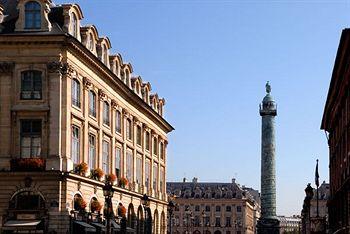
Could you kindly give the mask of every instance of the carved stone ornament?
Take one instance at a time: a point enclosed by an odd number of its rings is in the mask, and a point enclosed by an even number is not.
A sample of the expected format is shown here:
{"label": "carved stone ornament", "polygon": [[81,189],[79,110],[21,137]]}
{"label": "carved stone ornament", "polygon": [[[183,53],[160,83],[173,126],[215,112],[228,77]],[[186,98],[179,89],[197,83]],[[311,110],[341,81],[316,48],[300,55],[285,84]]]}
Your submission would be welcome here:
{"label": "carved stone ornament", "polygon": [[107,96],[105,92],[101,89],[99,89],[98,93],[100,100],[103,100],[107,98]]}
{"label": "carved stone ornament", "polygon": [[133,118],[133,122],[136,124],[140,124],[140,122],[138,118],[134,116]]}
{"label": "carved stone ornament", "polygon": [[15,63],[14,65],[14,62],[1,62],[0,65],[0,73],[11,73],[13,71]]}
{"label": "carved stone ornament", "polygon": [[24,184],[26,188],[28,188],[32,186],[32,183],[33,181],[31,177],[26,177],[24,180]]}
{"label": "carved stone ornament", "polygon": [[74,68],[67,63],[57,62],[54,61],[47,64],[47,68],[49,73],[53,73],[58,72],[63,75],[68,75],[74,72]]}
{"label": "carved stone ornament", "polygon": [[118,108],[118,106],[117,101],[113,99],[112,101],[111,99],[111,106],[114,108]]}
{"label": "carved stone ornament", "polygon": [[84,88],[88,89],[92,86],[91,79],[90,81],[87,77],[83,77],[83,80]]}
{"label": "carved stone ornament", "polygon": [[129,113],[126,109],[123,109],[122,112],[125,117],[129,117],[130,114]]}

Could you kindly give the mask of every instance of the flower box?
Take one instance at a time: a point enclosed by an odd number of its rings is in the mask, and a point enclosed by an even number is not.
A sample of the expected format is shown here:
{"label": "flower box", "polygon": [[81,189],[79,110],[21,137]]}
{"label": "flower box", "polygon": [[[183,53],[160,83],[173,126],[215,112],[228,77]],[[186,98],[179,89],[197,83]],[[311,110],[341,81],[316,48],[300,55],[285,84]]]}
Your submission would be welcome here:
{"label": "flower box", "polygon": [[46,163],[45,159],[41,158],[14,158],[16,159],[11,159],[10,164],[11,170],[14,171],[32,172],[35,171],[45,171]]}
{"label": "flower box", "polygon": [[102,176],[103,178],[104,172],[100,169],[99,168],[91,170],[90,177],[91,178],[97,180],[101,180]]}
{"label": "flower box", "polygon": [[74,172],[82,176],[86,176],[85,175],[88,170],[88,165],[86,163],[82,162],[82,163],[77,164],[74,169]]}

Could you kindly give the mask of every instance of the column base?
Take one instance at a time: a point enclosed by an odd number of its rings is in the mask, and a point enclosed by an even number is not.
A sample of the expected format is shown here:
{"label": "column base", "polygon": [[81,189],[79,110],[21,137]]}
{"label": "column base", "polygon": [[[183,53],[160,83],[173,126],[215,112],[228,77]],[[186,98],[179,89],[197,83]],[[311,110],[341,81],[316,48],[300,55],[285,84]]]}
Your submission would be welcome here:
{"label": "column base", "polygon": [[278,219],[272,218],[262,218],[264,219],[259,219],[257,225],[257,234],[279,234],[280,232],[280,223]]}

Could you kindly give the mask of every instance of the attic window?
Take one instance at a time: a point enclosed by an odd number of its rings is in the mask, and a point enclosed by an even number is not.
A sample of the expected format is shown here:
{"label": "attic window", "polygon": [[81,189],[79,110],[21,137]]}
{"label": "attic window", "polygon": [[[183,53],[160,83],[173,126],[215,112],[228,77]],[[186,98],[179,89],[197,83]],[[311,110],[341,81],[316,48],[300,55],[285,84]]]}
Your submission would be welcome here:
{"label": "attic window", "polygon": [[71,23],[72,35],[75,37],[79,36],[78,35],[78,23],[76,15],[73,13],[72,14]]}
{"label": "attic window", "polygon": [[25,28],[28,29],[40,29],[41,27],[41,6],[38,2],[34,1],[30,1],[25,4]]}

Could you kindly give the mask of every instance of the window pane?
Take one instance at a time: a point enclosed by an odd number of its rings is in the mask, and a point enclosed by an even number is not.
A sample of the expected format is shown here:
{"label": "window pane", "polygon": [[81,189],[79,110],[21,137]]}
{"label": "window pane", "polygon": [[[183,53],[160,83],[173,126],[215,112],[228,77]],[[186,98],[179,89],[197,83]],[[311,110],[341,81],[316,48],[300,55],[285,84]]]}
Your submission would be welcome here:
{"label": "window pane", "polygon": [[95,167],[95,158],[96,150],[95,143],[96,145],[95,136],[90,134],[89,137],[89,165],[90,169],[94,169]]}
{"label": "window pane", "polygon": [[158,179],[158,165],[159,164],[155,163],[153,169],[153,189],[156,191],[158,191],[158,183],[157,185]]}
{"label": "window pane", "polygon": [[121,115],[119,111],[116,111],[116,124],[115,122],[116,126],[116,131],[117,133],[121,133]]}
{"label": "window pane", "polygon": [[142,182],[142,159],[141,157],[143,156],[139,155],[138,155],[136,163],[136,183],[141,184]]}
{"label": "window pane", "polygon": [[96,94],[94,92],[90,91],[89,94],[89,114],[95,117],[96,117]]}
{"label": "window pane", "polygon": [[105,174],[109,174],[109,143],[107,141],[103,141],[103,156],[102,161],[103,167],[102,169],[104,170]]}
{"label": "window pane", "polygon": [[129,183],[133,183],[134,178],[133,177],[133,154],[131,150],[128,150],[127,153],[127,165],[126,165],[127,167],[126,176],[129,182]]}
{"label": "window pane", "polygon": [[79,160],[80,154],[80,139],[79,128],[75,126],[73,126],[72,129],[72,153],[71,151],[72,156],[72,160],[74,164],[75,164],[79,163],[80,159]]}

